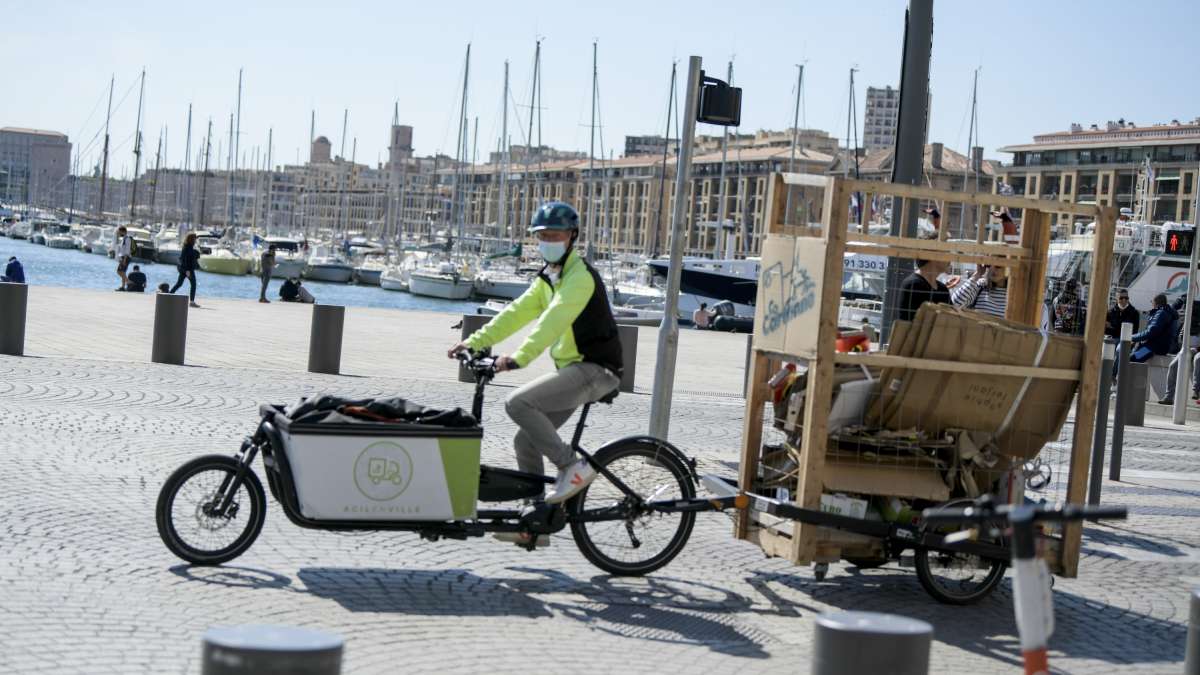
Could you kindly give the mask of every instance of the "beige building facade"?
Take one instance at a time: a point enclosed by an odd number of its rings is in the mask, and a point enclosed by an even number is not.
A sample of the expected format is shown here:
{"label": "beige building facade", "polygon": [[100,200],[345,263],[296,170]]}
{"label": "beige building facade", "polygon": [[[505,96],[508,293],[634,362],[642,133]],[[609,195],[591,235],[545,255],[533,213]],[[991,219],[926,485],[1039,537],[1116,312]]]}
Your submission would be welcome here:
{"label": "beige building facade", "polygon": [[[998,150],[1013,154],[1012,163],[998,169],[999,180],[1016,195],[1078,203],[1091,203],[1132,209],[1136,198],[1138,174],[1147,159],[1153,172],[1147,195],[1147,214],[1152,222],[1194,221],[1197,196],[1197,168],[1200,163],[1200,117],[1190,123],[1177,122],[1140,127],[1124,120],[1084,128],[1076,123],[1069,130],[1035,136],[1033,143],[1007,146]],[[1061,215],[1058,224],[1068,224],[1068,216]]]}

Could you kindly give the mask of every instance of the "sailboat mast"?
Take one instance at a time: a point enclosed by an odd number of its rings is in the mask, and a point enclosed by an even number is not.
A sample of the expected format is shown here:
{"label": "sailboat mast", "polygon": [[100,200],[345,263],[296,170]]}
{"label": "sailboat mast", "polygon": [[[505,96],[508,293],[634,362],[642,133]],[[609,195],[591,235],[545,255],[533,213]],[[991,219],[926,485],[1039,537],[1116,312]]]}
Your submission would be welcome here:
{"label": "sailboat mast", "polygon": [[156,151],[156,156],[152,188],[150,208],[151,217],[155,219],[155,211],[157,204],[157,190],[160,176],[161,160],[163,140],[161,131],[158,142],[158,147]]}
{"label": "sailboat mast", "polygon": [[[799,130],[799,113],[804,71],[804,66],[797,63],[798,73],[792,132],[793,130],[788,169],[788,173],[794,173],[798,142]],[[792,216],[792,208],[791,203],[793,190],[789,187],[787,190],[784,219],[785,223],[789,222]]]}
{"label": "sailboat mast", "polygon": [[[729,126],[723,127],[722,155],[719,173],[718,196],[718,218],[716,236],[714,244],[714,258],[718,259],[722,258],[722,249],[724,237],[724,227],[727,211],[726,200],[726,179],[727,157],[729,137]],[[733,83],[733,60],[728,61],[727,76],[727,81],[731,86]]]}
{"label": "sailboat mast", "polygon": [[266,194],[264,208],[267,219],[266,227],[269,229],[272,224],[270,215],[271,211],[270,207],[271,203],[271,191],[273,183],[274,174],[273,169],[273,126],[268,131],[268,143],[264,168],[266,172]]}
{"label": "sailboat mast", "polygon": [[669,153],[669,146],[673,107],[675,100],[677,69],[677,64],[673,62],[671,74],[663,151],[662,163],[660,172],[659,189],[657,204],[655,211],[655,224],[650,240],[648,253],[653,257],[658,256],[659,237],[662,224],[662,213],[664,209],[666,170],[667,161]]}
{"label": "sailboat mast", "polygon": [[[236,118],[233,137],[232,136],[233,172],[230,176],[230,183],[232,187],[234,178],[239,166],[240,126],[240,114],[242,94],[242,79],[243,69],[239,68],[237,97],[236,102]],[[236,221],[236,206],[233,202],[233,197],[232,193],[230,197],[231,209],[231,222]]]}
{"label": "sailboat mast", "polygon": [[79,142],[76,145],[76,155],[74,163],[74,169],[71,176],[71,188],[70,207],[68,211],[68,223],[73,222],[73,218],[75,206],[75,200],[77,183],[79,171],[80,155],[81,148]]}
{"label": "sailboat mast", "polygon": [[[964,171],[963,189],[965,190],[971,170],[978,170],[973,165],[973,148],[975,140],[977,92],[978,74],[978,67],[974,74],[968,141]],[[965,205],[960,205],[960,237],[962,232],[965,231],[965,220],[966,210]],[[978,173],[976,179],[978,184]],[[975,190],[978,191],[978,185]]]}
{"label": "sailboat mast", "polygon": [[[499,228],[499,236],[503,237],[508,230],[508,209],[509,205],[508,194],[508,144],[507,140],[508,132],[508,106],[509,84],[509,63],[506,59],[504,66],[504,86],[502,98],[502,114],[500,194],[498,220]],[[510,250],[513,244],[514,234],[508,231]]]}
{"label": "sailboat mast", "polygon": [[465,149],[467,116],[466,111],[468,82],[469,84],[470,42],[467,47],[464,71],[463,87],[460,106],[460,113],[458,123],[458,134],[456,144],[456,163],[451,202],[451,224],[458,220],[457,237],[461,241],[463,234],[463,228],[459,210],[459,191],[461,184],[462,165],[466,159]]}
{"label": "sailboat mast", "polygon": [[189,103],[184,159],[185,185],[186,185],[185,194],[187,218],[189,224],[192,220],[192,214],[191,185],[192,179],[190,167],[191,138],[192,126],[192,104]]}
{"label": "sailboat mast", "polygon": [[[345,172],[345,165],[340,172],[337,219],[336,217],[335,228],[338,231],[344,231],[342,224],[342,219],[344,208],[344,198],[347,179]],[[348,130],[348,108],[344,109],[343,127],[339,153],[343,166],[345,163],[345,142]]]}
{"label": "sailboat mast", "polygon": [[101,186],[100,191],[98,215],[99,219],[103,220],[107,183],[110,134],[109,130],[110,126],[113,91],[115,80],[115,74],[110,80],[110,91],[108,99],[108,105],[105,126],[102,165]]}
{"label": "sailboat mast", "polygon": [[142,69],[137,115],[137,121],[135,129],[135,137],[133,154],[135,155],[135,165],[133,175],[130,208],[130,217],[131,223],[135,218],[135,212],[139,179],[142,134],[141,133],[141,120],[143,108],[143,103],[145,79],[145,68]]}
{"label": "sailboat mast", "polygon": [[208,129],[204,152],[204,160],[202,174],[202,191],[200,196],[198,226],[203,227],[204,223],[209,165],[211,154],[212,122],[211,117],[208,122]]}
{"label": "sailboat mast", "polygon": [[593,41],[593,76],[592,81],[591,104],[590,142],[589,153],[589,175],[587,195],[588,202],[587,207],[587,212],[586,257],[589,262],[593,262],[593,232],[595,225],[595,213],[596,208],[595,191],[595,175],[594,171],[595,159],[596,113],[598,78],[598,67],[597,63],[598,43]]}

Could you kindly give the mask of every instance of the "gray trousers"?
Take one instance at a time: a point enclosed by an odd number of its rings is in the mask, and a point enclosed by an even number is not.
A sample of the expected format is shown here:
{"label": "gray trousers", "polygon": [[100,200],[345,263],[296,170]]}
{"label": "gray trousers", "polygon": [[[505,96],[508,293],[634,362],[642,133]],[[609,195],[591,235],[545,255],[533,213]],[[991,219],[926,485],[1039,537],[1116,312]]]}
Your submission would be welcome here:
{"label": "gray trousers", "polygon": [[272,270],[271,268],[266,268],[260,276],[261,286],[260,295],[260,299],[265,298],[271,278]]}
{"label": "gray trousers", "polygon": [[560,438],[557,431],[579,406],[596,400],[618,387],[620,379],[610,371],[597,364],[579,362],[537,378],[513,391],[506,400],[506,411],[519,428],[514,441],[518,467],[522,472],[544,475],[543,455],[560,470],[569,465],[575,458],[573,449]]}
{"label": "gray trousers", "polygon": [[[1168,368],[1166,386],[1166,397],[1173,399],[1176,393],[1176,381],[1181,355],[1191,351],[1183,348],[1175,357],[1170,364]],[[1193,361],[1191,374],[1192,378],[1192,393],[1200,392],[1200,351],[1192,356]]]}

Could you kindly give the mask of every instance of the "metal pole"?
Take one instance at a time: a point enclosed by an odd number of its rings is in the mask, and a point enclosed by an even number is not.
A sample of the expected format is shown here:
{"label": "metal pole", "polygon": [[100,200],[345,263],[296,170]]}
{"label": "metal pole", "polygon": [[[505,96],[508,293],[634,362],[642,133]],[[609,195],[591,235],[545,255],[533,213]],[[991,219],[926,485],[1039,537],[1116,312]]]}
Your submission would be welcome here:
{"label": "metal pole", "polygon": [[1095,425],[1094,430],[1088,502],[1091,505],[1099,505],[1101,496],[1104,458],[1107,437],[1109,405],[1112,380],[1112,368],[1114,361],[1114,347],[1112,343],[1106,342],[1104,346],[1104,355],[1102,359]]}
{"label": "metal pole", "polygon": [[696,109],[700,83],[701,57],[692,55],[689,59],[683,130],[678,161],[672,220],[672,232],[664,315],[659,331],[657,353],[658,360],[653,387],[649,431],[650,435],[664,440],[668,437],[671,403],[678,338],[678,298],[680,286],[683,246],[683,239],[686,233],[686,223],[688,196],[696,121]]}
{"label": "metal pole", "polygon": [[1200,675],[1200,586],[1191,591],[1190,606],[1190,619],[1186,645],[1184,675]]}
{"label": "metal pole", "polygon": [[1177,368],[1172,418],[1174,424],[1184,424],[1186,420],[1186,408],[1189,398],[1187,394],[1192,389],[1189,384],[1191,375],[1192,360],[1190,347],[1191,339],[1191,324],[1193,317],[1193,303],[1195,299],[1193,292],[1193,285],[1196,281],[1195,272],[1200,252],[1200,245],[1193,239],[1191,258],[1187,278],[1187,284],[1185,294],[1185,309],[1183,327],[1183,337],[1178,358],[1179,364]]}
{"label": "metal pole", "polygon": [[[906,21],[901,79],[901,94],[897,127],[897,137],[892,182],[918,186],[921,181],[928,107],[928,87],[933,24],[932,0],[910,0]],[[888,266],[881,339],[886,342],[892,323],[898,314],[899,290],[902,281],[912,270],[912,259],[891,257]],[[891,235],[915,237],[917,232],[918,206],[917,200],[909,200],[906,232],[900,232],[902,199],[896,196],[893,200]]]}
{"label": "metal pole", "polygon": [[1120,339],[1117,355],[1117,390],[1115,403],[1116,409],[1114,414],[1109,479],[1115,481],[1119,481],[1120,477],[1125,419],[1125,408],[1129,405],[1130,387],[1132,376],[1132,371],[1130,358],[1131,348],[1132,324],[1125,321],[1121,326]]}

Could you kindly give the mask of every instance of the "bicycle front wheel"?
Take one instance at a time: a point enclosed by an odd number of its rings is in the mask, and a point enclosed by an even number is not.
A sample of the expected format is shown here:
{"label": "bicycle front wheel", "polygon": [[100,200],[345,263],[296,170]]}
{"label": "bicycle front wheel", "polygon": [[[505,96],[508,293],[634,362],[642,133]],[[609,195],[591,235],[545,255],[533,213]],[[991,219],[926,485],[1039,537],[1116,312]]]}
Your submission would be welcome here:
{"label": "bicycle front wheel", "polygon": [[247,470],[227,509],[222,513],[219,508],[231,487],[239,467],[237,459],[222,455],[206,455],[188,462],[171,475],[161,489],[156,508],[156,522],[161,539],[170,551],[185,561],[202,565],[217,565],[236,558],[249,548],[260,532],[265,518],[266,497],[260,481],[252,470]]}
{"label": "bicycle front wheel", "polygon": [[[621,576],[640,576],[658,569],[669,563],[683,548],[690,536],[695,520],[695,512],[666,513],[642,510],[634,505],[634,500],[601,474],[583,491],[568,502],[572,534],[582,554],[592,563],[604,571]],[[694,498],[695,488],[690,471],[675,453],[664,450],[650,441],[631,440],[605,449],[596,454],[595,460],[646,502]],[[588,520],[601,514],[628,505],[628,517],[616,520]]]}

